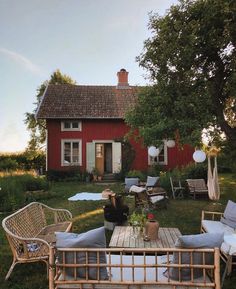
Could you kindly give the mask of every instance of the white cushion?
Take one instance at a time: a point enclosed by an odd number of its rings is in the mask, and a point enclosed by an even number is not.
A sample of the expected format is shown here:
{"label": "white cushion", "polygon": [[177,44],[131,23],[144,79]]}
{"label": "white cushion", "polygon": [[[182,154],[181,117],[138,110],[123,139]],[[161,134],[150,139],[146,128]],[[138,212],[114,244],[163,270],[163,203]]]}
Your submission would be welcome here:
{"label": "white cushion", "polygon": [[226,235],[234,233],[234,229],[224,224],[219,221],[206,220],[202,220],[202,225],[206,232],[211,233],[221,233],[221,232],[225,234]]}
{"label": "white cushion", "polygon": [[154,204],[164,199],[164,196],[152,196],[154,197],[150,197],[150,200],[152,204]]}
{"label": "white cushion", "polygon": [[133,192],[140,193],[144,192],[147,190],[145,188],[134,185],[132,185],[129,190],[129,192]]}

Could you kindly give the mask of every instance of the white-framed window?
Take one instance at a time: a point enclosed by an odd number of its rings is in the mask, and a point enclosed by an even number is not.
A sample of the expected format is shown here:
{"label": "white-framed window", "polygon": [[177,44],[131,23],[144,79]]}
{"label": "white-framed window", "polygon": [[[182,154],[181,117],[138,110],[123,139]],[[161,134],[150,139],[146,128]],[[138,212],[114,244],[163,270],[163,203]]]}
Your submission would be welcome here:
{"label": "white-framed window", "polygon": [[62,140],[61,141],[61,165],[64,166],[72,166],[70,165],[77,166],[81,166],[82,164],[82,141],[79,139],[64,139]]}
{"label": "white-framed window", "polygon": [[159,155],[156,157],[152,157],[148,155],[148,164],[151,165],[155,164],[166,165],[168,164],[168,160],[167,149],[166,141],[163,141],[163,144],[158,147],[160,151]]}
{"label": "white-framed window", "polygon": [[61,131],[80,131],[82,130],[82,126],[81,121],[77,120],[65,120],[61,121]]}

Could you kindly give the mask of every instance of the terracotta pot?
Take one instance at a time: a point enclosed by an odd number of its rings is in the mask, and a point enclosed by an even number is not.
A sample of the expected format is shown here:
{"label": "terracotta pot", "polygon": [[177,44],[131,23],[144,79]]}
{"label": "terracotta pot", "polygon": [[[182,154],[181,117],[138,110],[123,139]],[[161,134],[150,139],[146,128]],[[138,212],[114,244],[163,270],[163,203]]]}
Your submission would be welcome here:
{"label": "terracotta pot", "polygon": [[149,220],[146,222],[145,229],[145,234],[150,240],[154,240],[158,239],[158,235],[159,225],[158,221],[154,220]]}

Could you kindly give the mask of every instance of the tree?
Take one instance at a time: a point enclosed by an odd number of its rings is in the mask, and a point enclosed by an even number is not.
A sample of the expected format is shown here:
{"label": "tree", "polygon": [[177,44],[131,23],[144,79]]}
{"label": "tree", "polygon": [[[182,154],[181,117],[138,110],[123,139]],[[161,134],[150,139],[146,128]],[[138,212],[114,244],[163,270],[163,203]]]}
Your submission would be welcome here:
{"label": "tree", "polygon": [[41,99],[46,88],[48,84],[76,84],[76,82],[66,75],[61,73],[60,70],[57,70],[51,74],[50,80],[47,80],[41,84],[39,88],[37,90],[36,101],[35,106],[36,106],[32,113],[26,112],[26,117],[24,121],[27,127],[27,130],[31,131],[30,132],[30,141],[29,139],[27,150],[32,152],[36,152],[37,150],[41,149],[43,144],[45,143],[46,135],[46,124],[45,120],[39,120],[35,118],[35,114]]}
{"label": "tree", "polygon": [[236,144],[236,21],[236,0],[183,0],[177,5],[172,6],[165,16],[161,17],[156,14],[150,14],[149,28],[152,32],[152,37],[144,41],[144,50],[137,59],[140,65],[148,71],[153,85],[145,89],[140,93],[137,105],[126,115],[126,120],[132,129],[138,129],[146,144],[154,144],[158,140],[179,136],[181,143],[191,143],[196,145],[200,143],[202,130],[210,128],[212,133],[218,135],[223,132],[228,140]]}

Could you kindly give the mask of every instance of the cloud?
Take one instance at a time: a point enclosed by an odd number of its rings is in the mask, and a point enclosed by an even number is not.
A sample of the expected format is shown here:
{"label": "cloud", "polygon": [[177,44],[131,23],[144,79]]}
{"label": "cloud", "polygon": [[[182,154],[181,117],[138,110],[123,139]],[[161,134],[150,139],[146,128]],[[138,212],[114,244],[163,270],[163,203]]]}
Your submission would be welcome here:
{"label": "cloud", "polygon": [[0,47],[0,53],[1,53],[5,55],[14,61],[18,63],[26,69],[34,73],[35,74],[42,76],[45,75],[45,72],[38,66],[34,64],[34,63],[24,56],[18,53],[2,47]]}

